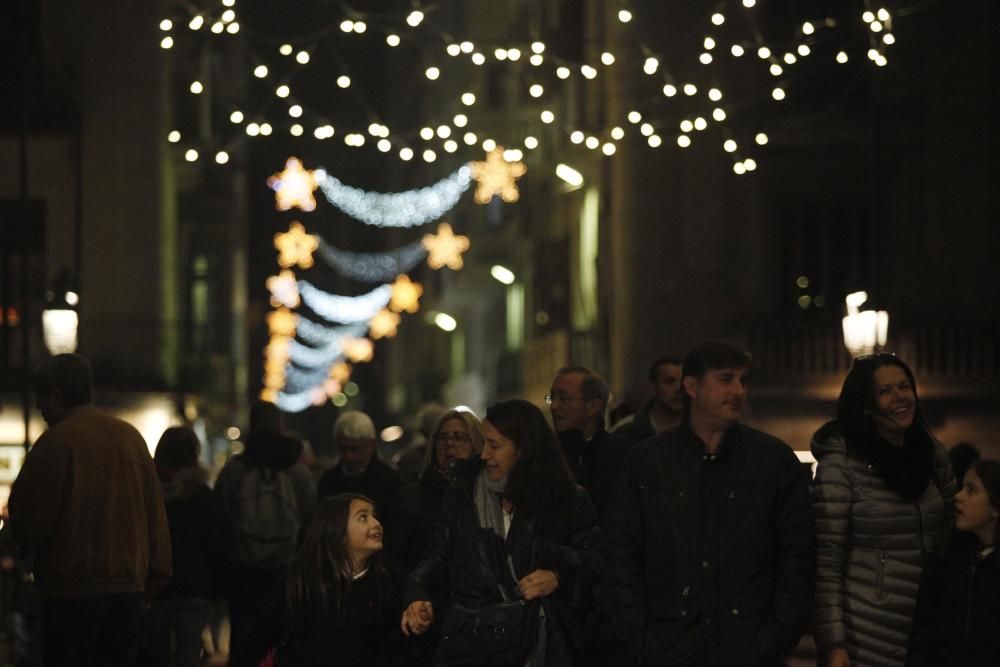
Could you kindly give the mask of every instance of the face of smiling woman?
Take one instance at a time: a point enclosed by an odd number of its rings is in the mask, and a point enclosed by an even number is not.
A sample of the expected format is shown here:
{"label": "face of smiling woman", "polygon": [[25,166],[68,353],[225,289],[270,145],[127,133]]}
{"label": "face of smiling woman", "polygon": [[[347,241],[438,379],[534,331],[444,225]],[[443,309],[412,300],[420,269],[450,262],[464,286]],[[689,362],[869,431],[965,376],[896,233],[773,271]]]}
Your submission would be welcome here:
{"label": "face of smiling woman", "polygon": [[873,378],[874,406],[877,413],[884,418],[884,424],[889,428],[899,433],[905,432],[913,422],[915,415],[916,401],[915,390],[903,369],[898,366],[889,364],[879,367],[875,372]]}
{"label": "face of smiling woman", "polygon": [[372,556],[383,549],[383,528],[375,514],[374,508],[371,503],[358,499],[353,499],[350,504],[346,538],[348,550],[357,571],[363,570]]}
{"label": "face of smiling woman", "polygon": [[520,450],[512,440],[502,435],[489,421],[485,420],[482,425],[484,444],[481,457],[485,463],[485,467],[488,478],[493,481],[498,481],[504,478],[517,462],[520,456]]}

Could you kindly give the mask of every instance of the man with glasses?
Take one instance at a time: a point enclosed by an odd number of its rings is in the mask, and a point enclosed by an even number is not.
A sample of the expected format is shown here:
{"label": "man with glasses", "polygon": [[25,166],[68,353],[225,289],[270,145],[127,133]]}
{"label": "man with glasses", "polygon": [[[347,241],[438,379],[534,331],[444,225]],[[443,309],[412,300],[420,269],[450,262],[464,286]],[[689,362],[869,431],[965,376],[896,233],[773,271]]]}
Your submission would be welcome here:
{"label": "man with glasses", "polygon": [[602,519],[625,456],[634,445],[631,440],[606,432],[604,418],[610,394],[608,386],[601,376],[584,367],[570,366],[559,370],[545,399],[550,409],[554,428],[559,436],[564,454],[577,482],[588,491],[598,515]]}

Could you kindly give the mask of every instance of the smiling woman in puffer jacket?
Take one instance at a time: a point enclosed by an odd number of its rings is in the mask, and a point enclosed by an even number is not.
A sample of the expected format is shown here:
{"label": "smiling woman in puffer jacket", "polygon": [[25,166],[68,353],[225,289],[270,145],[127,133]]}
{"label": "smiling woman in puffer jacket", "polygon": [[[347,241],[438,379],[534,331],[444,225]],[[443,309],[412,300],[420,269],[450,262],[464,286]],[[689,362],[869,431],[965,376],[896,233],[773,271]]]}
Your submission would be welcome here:
{"label": "smiling woman in puffer jacket", "polygon": [[905,362],[886,352],[855,359],[838,399],[834,419],[815,433],[811,447],[818,464],[811,496],[818,534],[817,611],[815,633],[821,664],[837,667],[864,665],[892,667],[903,665],[922,569],[940,543],[956,489],[945,448],[934,440],[922,418],[914,375]]}

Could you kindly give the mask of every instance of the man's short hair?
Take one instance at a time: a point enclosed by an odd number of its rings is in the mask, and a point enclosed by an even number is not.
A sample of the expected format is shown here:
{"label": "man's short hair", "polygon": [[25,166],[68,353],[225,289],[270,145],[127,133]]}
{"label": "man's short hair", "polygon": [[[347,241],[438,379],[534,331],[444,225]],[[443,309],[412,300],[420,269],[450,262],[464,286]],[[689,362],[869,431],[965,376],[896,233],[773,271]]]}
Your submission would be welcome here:
{"label": "man's short hair", "polygon": [[557,375],[580,374],[583,376],[581,387],[581,392],[582,398],[587,400],[596,399],[600,400],[603,410],[607,405],[610,398],[610,390],[605,380],[598,374],[585,367],[579,366],[569,366],[561,368],[557,371]]}
{"label": "man's short hair", "polygon": [[48,396],[55,390],[60,390],[64,407],[69,408],[92,403],[93,398],[93,374],[91,365],[87,359],[81,355],[73,353],[67,353],[54,356],[44,361],[36,368],[33,380],[34,388],[38,396]]}
{"label": "man's short hair", "polygon": [[724,340],[709,340],[699,344],[688,353],[683,362],[682,369],[682,378],[689,377],[703,378],[708,371],[727,368],[749,368],[752,364],[752,359],[749,353],[729,342]]}
{"label": "man's short hair", "polygon": [[649,381],[654,383],[657,381],[660,367],[664,365],[674,365],[679,367],[683,364],[679,358],[672,355],[666,355],[658,358],[651,364],[648,375]]}
{"label": "man's short hair", "polygon": [[341,438],[348,438],[362,440],[374,440],[376,437],[374,424],[371,418],[363,412],[356,410],[351,410],[345,412],[339,416],[334,425],[333,434],[335,442]]}

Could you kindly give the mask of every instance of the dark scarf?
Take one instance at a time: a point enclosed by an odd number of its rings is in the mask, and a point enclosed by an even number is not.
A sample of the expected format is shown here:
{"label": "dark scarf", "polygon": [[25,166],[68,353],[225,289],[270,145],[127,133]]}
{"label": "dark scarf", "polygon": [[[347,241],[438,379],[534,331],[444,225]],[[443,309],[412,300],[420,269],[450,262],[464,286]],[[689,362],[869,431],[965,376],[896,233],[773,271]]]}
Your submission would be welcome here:
{"label": "dark scarf", "polygon": [[924,428],[917,424],[912,425],[905,433],[903,447],[895,446],[877,434],[873,424],[867,422],[861,427],[848,427],[843,430],[848,447],[859,451],[891,489],[907,502],[914,502],[923,496],[934,474],[934,443]]}

